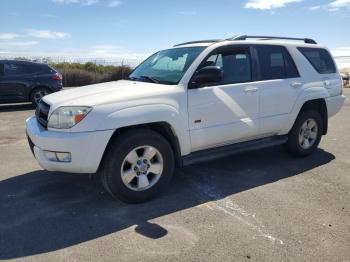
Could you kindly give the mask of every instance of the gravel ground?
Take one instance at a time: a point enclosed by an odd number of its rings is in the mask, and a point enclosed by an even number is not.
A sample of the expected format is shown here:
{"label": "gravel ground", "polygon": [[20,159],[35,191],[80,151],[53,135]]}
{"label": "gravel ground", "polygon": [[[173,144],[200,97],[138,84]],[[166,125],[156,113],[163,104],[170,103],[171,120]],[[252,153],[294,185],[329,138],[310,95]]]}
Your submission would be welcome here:
{"label": "gravel ground", "polygon": [[[350,102],[348,98],[342,111],[329,121],[329,134],[323,138],[319,150],[308,158],[291,158],[281,146],[238,155],[184,168],[178,171],[168,191],[153,201],[138,205],[127,205],[112,199],[103,189],[97,179],[82,175],[42,171],[31,154],[24,133],[24,120],[35,112],[29,104],[11,105],[0,105],[0,260],[24,261],[215,261],[350,261],[350,119]],[[345,94],[350,97],[350,90],[344,90]]]}

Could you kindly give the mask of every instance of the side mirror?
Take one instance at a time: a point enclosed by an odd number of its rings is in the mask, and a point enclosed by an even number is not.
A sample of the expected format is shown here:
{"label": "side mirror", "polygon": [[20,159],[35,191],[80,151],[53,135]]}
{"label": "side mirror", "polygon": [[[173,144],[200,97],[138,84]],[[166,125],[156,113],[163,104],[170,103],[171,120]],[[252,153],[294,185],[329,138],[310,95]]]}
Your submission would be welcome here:
{"label": "side mirror", "polygon": [[191,84],[191,88],[195,88],[202,87],[206,85],[211,85],[220,83],[222,79],[222,71],[219,67],[215,66],[206,66],[196,72],[192,79]]}

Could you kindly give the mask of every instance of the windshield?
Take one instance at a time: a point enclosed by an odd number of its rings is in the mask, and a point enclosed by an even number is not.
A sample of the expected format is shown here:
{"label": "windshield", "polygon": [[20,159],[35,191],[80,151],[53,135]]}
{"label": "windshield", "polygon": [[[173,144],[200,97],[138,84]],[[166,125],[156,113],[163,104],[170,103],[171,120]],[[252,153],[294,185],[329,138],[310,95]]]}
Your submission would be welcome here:
{"label": "windshield", "polygon": [[130,74],[129,79],[136,81],[144,81],[164,84],[168,84],[173,85],[178,83],[181,79],[185,73],[188,68],[196,58],[204,49],[206,47],[188,47],[184,48],[177,48],[165,50],[156,53],[147,59],[141,64]]}

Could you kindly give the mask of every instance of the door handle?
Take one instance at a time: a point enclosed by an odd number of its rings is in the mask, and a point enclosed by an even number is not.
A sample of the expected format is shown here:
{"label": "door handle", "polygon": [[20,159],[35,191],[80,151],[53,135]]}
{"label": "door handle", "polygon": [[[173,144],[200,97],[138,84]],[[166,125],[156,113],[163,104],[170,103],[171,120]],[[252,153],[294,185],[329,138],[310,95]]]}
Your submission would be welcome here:
{"label": "door handle", "polygon": [[291,83],[291,87],[297,88],[302,86],[302,83],[300,82],[294,81]]}
{"label": "door handle", "polygon": [[244,92],[247,93],[253,93],[258,91],[260,89],[256,87],[248,87],[244,89]]}

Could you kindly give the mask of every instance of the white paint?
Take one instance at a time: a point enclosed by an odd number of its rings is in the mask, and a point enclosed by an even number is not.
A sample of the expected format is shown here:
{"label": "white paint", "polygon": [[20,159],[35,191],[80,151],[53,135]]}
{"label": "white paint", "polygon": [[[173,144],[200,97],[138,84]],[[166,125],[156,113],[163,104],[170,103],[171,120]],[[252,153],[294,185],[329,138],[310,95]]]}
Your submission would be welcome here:
{"label": "white paint", "polygon": [[[329,117],[337,113],[344,103],[339,73],[319,75],[296,47],[323,48],[319,45],[314,45],[292,41],[276,41],[222,41],[214,43],[183,45],[181,47],[196,46],[207,46],[188,68],[178,85],[163,85],[151,83],[128,81],[121,81],[98,84],[59,92],[44,97],[43,100],[50,105],[49,117],[54,110],[62,106],[89,106],[94,109],[79,123],[69,130],[41,129],[35,118],[27,119],[27,132],[37,148],[52,151],[72,153],[73,160],[71,164],[47,161],[41,157],[40,150],[36,150],[36,158],[42,167],[51,171],[62,171],[74,173],[95,173],[111,136],[115,130],[133,125],[146,124],[157,122],[166,122],[171,127],[179,141],[181,155],[184,156],[199,150],[276,135],[285,135],[290,131],[304,103],[314,99],[325,99]],[[213,86],[196,89],[187,89],[190,80],[200,64],[205,58],[218,48],[235,45],[283,45],[288,49],[298,68],[300,78],[292,79],[261,81]],[[94,148],[97,144],[99,150],[84,150]]]}
{"label": "white paint", "polygon": [[209,180],[206,175],[206,178],[204,182],[200,182],[199,180],[192,180],[188,181],[198,190],[190,192],[194,192],[207,199],[214,199],[209,204],[216,209],[228,215],[233,217],[239,221],[244,224],[257,233],[253,238],[260,237],[266,238],[274,244],[284,245],[284,243],[282,240],[276,237],[269,233],[261,221],[258,220],[255,213],[250,212],[246,210],[230,198],[232,196],[225,197],[218,187]]}

